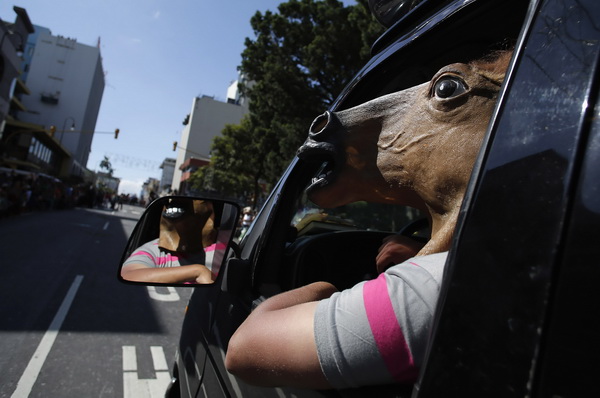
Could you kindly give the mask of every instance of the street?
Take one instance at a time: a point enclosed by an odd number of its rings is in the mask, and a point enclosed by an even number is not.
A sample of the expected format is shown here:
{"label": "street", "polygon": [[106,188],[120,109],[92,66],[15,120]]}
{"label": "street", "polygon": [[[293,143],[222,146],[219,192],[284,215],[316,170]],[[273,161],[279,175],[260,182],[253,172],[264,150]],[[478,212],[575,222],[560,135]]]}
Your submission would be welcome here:
{"label": "street", "polygon": [[174,358],[185,307],[192,290],[183,288],[150,287],[126,285],[117,280],[118,263],[128,238],[144,208],[126,205],[120,211],[81,208],[31,213],[0,219],[0,397],[139,397],[162,396],[170,378],[169,371]]}

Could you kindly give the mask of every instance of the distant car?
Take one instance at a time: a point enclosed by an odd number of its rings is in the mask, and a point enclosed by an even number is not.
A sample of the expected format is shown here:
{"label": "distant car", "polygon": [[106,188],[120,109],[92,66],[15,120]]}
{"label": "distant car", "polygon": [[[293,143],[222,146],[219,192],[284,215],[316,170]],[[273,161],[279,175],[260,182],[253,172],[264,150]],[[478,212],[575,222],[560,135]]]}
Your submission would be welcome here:
{"label": "distant car", "polygon": [[[334,111],[348,108],[427,80],[441,65],[480,57],[494,44],[505,40],[514,42],[514,55],[467,191],[448,261],[426,357],[416,385],[388,385],[349,391],[317,391],[282,388],[272,389],[250,386],[225,371],[224,359],[230,337],[256,304],[270,296],[317,280],[328,280],[343,289],[373,275],[375,255],[383,237],[407,227],[406,233],[427,235],[418,223],[419,214],[411,209],[361,203],[323,212],[309,204],[303,193],[320,166],[294,159],[239,244],[232,243],[233,233],[222,237],[224,261],[215,261],[213,269],[215,283],[195,287],[185,318],[168,397],[291,396],[373,396],[452,397],[457,396],[600,397],[597,377],[600,354],[600,159],[600,2],[596,0],[495,0],[413,1],[389,0],[376,2],[375,14],[386,8],[393,14],[378,16],[391,26],[373,46],[373,56],[330,108]],[[163,198],[142,217],[125,257],[141,242],[157,237],[157,215],[166,203]],[[218,219],[236,219],[235,204],[228,203]]]}

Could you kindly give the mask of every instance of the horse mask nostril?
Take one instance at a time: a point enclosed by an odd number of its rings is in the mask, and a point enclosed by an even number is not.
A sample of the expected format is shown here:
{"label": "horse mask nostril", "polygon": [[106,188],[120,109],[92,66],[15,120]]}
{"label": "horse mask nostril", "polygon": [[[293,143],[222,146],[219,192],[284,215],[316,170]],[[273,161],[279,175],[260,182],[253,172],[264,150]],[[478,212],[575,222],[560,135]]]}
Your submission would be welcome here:
{"label": "horse mask nostril", "polygon": [[328,111],[323,114],[317,117],[312,123],[309,130],[309,134],[312,136],[316,135],[323,131],[327,126],[329,123],[330,118],[330,114]]}
{"label": "horse mask nostril", "polygon": [[317,139],[318,138],[323,139],[332,132],[341,127],[341,124],[335,114],[328,111],[323,114],[317,117],[312,123],[309,130],[309,137],[313,139]]}

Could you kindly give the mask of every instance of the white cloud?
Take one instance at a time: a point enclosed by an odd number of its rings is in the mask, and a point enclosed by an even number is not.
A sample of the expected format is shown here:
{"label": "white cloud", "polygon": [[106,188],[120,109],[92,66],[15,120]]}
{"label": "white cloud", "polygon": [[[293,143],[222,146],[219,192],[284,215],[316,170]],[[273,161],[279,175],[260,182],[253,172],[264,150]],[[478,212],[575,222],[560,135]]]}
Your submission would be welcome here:
{"label": "white cloud", "polygon": [[142,181],[122,180],[121,179],[119,186],[119,193],[122,194],[134,194],[138,196],[140,194],[143,182]]}

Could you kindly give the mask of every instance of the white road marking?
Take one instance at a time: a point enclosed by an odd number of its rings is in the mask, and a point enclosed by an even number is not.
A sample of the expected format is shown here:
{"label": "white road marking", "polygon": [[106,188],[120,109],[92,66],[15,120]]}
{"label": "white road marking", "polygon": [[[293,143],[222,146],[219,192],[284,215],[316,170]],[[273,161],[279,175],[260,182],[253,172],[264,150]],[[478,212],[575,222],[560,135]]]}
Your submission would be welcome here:
{"label": "white road marking", "polygon": [[122,346],[123,360],[123,384],[124,398],[129,398],[148,397],[152,398],[157,397],[163,397],[170,382],[171,377],[169,372],[163,347],[159,346],[154,346],[150,347],[156,376],[154,379],[139,379],[137,372],[137,363],[136,350],[135,346]]}
{"label": "white road marking", "polygon": [[135,372],[137,371],[137,363],[135,346],[122,346],[123,364],[123,371],[126,372],[132,371]]}
{"label": "white road marking", "polygon": [[18,383],[16,388],[11,397],[14,398],[23,398],[28,397],[35,383],[43,365],[53,345],[64,320],[68,312],[83,278],[83,275],[77,275],[70,288],[52,322],[43,337],[29,362]]}
{"label": "white road marking", "polygon": [[155,286],[148,286],[147,288],[150,297],[155,300],[160,301],[171,302],[180,300],[180,297],[174,287],[167,287],[169,293],[160,293],[157,291]]}
{"label": "white road marking", "polygon": [[109,225],[109,221],[106,221],[106,222],[103,227],[103,230],[107,230]]}
{"label": "white road marking", "polygon": [[153,361],[154,369],[157,371],[169,371],[169,369],[163,349],[161,346],[150,346]]}
{"label": "white road marking", "polygon": [[90,228],[91,226],[90,224],[74,223],[72,225],[78,226],[86,228]]}

